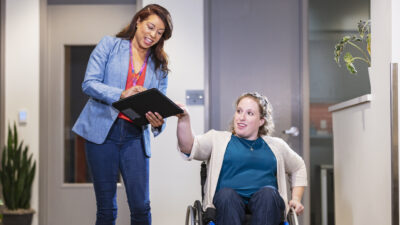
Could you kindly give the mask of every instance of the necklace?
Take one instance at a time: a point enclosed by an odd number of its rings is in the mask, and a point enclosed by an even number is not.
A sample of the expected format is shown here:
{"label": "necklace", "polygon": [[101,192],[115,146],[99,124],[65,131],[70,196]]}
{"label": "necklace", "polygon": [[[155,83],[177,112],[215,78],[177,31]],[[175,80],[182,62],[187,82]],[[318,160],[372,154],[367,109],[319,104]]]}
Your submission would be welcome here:
{"label": "necklace", "polygon": [[132,84],[134,86],[136,86],[136,84],[140,77],[145,67],[146,66],[150,51],[148,50],[146,53],[145,59],[140,70],[136,76],[135,74],[133,61],[132,46],[132,41],[130,41],[130,49],[131,65],[131,70],[134,77]]}
{"label": "necklace", "polygon": [[252,143],[250,144],[247,143],[247,140],[243,140],[240,138],[238,138],[242,141],[240,142],[244,144],[252,151],[255,149],[253,147],[257,141],[257,140],[252,141]]}

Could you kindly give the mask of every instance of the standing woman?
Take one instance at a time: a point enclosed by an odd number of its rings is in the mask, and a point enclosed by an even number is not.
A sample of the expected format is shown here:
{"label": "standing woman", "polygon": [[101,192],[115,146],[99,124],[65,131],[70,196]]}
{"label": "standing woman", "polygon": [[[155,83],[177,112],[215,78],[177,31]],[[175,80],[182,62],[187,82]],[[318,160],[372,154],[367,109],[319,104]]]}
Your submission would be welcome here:
{"label": "standing woman", "polygon": [[[131,225],[144,225],[151,224],[151,218],[149,192],[150,130],[149,126],[137,126],[111,106],[113,102],[151,88],[156,88],[165,94],[167,86],[168,62],[164,48],[164,41],[171,37],[173,27],[170,14],[165,8],[155,4],[150,4],[137,12],[130,24],[121,31],[114,37],[107,36],[102,39],[91,54],[82,86],[83,92],[90,97],[73,128],[74,132],[86,139],[86,153],[89,166],[92,175],[97,204],[97,210],[96,225],[114,225],[117,216],[116,192],[118,177],[120,171],[124,182],[131,215]],[[147,112],[146,117],[150,123],[152,131],[155,137],[162,131],[165,126],[163,118],[156,112]]]}

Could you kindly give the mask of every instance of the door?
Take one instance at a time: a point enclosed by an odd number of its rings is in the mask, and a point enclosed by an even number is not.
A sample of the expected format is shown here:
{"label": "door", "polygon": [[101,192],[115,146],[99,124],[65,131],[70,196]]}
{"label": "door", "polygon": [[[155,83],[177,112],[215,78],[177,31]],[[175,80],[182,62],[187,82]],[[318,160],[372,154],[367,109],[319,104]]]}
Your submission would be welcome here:
{"label": "door", "polygon": [[284,134],[285,130],[295,127],[301,130],[302,123],[301,64],[301,43],[302,39],[301,20],[301,1],[283,0],[279,1],[269,0],[220,0],[218,1],[209,1],[209,13],[210,17],[209,26],[209,63],[210,123],[210,128],[221,130],[227,130],[232,119],[234,111],[234,102],[243,92],[252,91],[257,91],[267,96],[273,107],[273,116],[275,124],[275,131],[273,135],[285,139],[295,151],[302,155],[301,133]]}
{"label": "door", "polygon": [[[220,0],[207,2],[207,7],[209,18],[207,31],[209,39],[208,60],[209,116],[209,127],[218,130],[227,130],[234,114],[234,102],[242,93],[250,91],[257,91],[267,96],[274,109],[273,114],[275,125],[275,132],[273,136],[282,137],[299,155],[304,156],[302,141],[303,134],[297,130],[302,131],[303,106],[302,73],[303,57],[303,32],[308,32],[303,27],[304,16],[302,12],[304,2],[300,0]],[[307,224],[308,215],[300,217],[301,224]],[[305,195],[302,202],[307,202]]]}
{"label": "door", "polygon": [[[96,208],[95,198],[92,184],[90,182],[90,176],[87,171],[84,149],[84,140],[72,133],[71,129],[85,102],[81,87],[88,58],[91,51],[104,35],[114,35],[122,28],[129,23],[135,11],[135,5],[48,5],[47,40],[48,57],[47,61],[48,79],[48,92],[46,110],[48,114],[47,160],[46,183],[46,200],[45,205],[46,215],[42,224],[72,225],[79,224],[85,225],[94,224]],[[123,184],[118,184],[118,224],[129,224],[130,217]]]}

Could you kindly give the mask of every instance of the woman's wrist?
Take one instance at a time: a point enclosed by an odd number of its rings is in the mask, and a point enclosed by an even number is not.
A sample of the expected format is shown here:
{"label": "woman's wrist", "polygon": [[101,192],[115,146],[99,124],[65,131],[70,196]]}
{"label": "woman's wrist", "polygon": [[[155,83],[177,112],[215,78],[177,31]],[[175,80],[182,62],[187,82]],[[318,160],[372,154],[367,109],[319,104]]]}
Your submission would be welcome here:
{"label": "woman's wrist", "polygon": [[301,199],[297,197],[293,197],[291,200],[299,202],[301,202]]}
{"label": "woman's wrist", "polygon": [[122,91],[121,96],[120,94],[120,99],[121,99],[125,98],[125,91],[126,90]]}
{"label": "woman's wrist", "polygon": [[181,122],[185,122],[190,121],[190,117],[189,114],[185,113],[184,114],[180,114],[180,116],[178,116],[178,121]]}

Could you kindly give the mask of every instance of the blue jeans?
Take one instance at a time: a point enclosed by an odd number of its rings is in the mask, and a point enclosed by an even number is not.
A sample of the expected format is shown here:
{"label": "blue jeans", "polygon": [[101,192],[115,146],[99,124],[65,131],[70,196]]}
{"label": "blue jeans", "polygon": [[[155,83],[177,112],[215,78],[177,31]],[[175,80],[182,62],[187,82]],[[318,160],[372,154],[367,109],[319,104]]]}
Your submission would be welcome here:
{"label": "blue jeans", "polygon": [[117,183],[120,170],[124,183],[131,215],[131,225],[151,225],[151,218],[149,194],[149,158],[146,157],[144,147],[141,128],[137,127],[127,121],[118,118],[113,125],[104,143],[99,145],[86,140],[86,153],[89,166],[92,175],[97,205],[96,225],[115,225],[117,214],[116,192],[117,188]]}
{"label": "blue jeans", "polygon": [[244,224],[247,210],[251,213],[251,225],[279,225],[284,219],[285,204],[276,188],[266,186],[262,188],[252,195],[247,205],[244,202],[241,196],[235,191],[229,188],[224,188],[218,191],[215,195],[213,201],[216,208],[216,225],[240,225]]}

